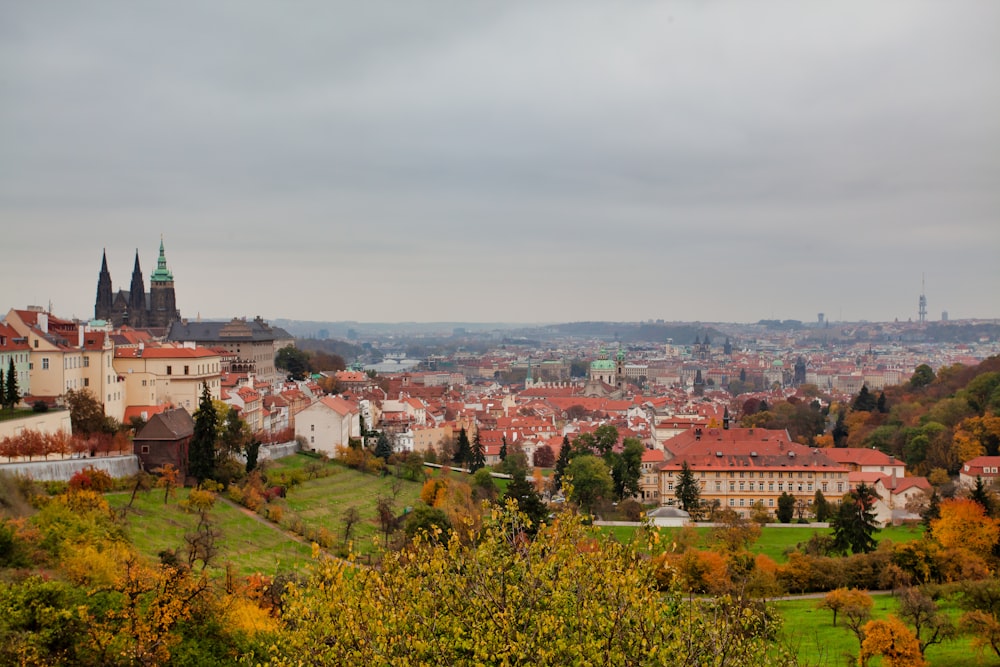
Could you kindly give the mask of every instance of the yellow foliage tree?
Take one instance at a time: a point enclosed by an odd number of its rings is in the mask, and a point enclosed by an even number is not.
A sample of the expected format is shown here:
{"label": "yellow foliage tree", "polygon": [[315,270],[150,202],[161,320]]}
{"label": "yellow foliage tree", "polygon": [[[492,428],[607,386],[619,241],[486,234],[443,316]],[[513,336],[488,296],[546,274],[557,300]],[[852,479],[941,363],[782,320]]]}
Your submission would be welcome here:
{"label": "yellow foliage tree", "polygon": [[870,621],[863,627],[864,637],[858,662],[864,667],[872,656],[881,656],[882,667],[925,667],[926,663],[920,651],[919,641],[912,631],[897,618],[891,614],[887,619]]}
{"label": "yellow foliage tree", "polygon": [[271,667],[300,664],[304,654],[315,664],[425,665],[568,665],[783,664],[766,639],[771,628],[750,608],[737,606],[728,600],[688,601],[675,589],[661,594],[655,584],[650,562],[629,545],[602,538],[567,512],[528,540],[522,528],[527,520],[512,503],[492,511],[474,542],[464,545],[455,535],[446,543],[427,543],[418,538],[412,548],[385,556],[381,569],[357,569],[339,560],[320,560],[309,582],[289,586],[282,618],[286,625],[269,651]]}
{"label": "yellow foliage tree", "polygon": [[931,522],[931,534],[945,548],[963,548],[982,557],[987,557],[1000,537],[1000,522],[987,516],[981,505],[969,499],[947,499],[940,503],[940,517]]}

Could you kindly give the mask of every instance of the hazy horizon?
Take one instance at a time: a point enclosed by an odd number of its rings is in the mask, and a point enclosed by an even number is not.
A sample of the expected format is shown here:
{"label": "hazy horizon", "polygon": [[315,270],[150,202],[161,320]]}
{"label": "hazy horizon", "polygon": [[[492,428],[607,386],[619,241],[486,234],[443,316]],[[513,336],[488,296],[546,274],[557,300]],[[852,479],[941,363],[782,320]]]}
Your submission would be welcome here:
{"label": "hazy horizon", "polygon": [[667,321],[752,323],[761,319],[893,322],[915,319],[924,280],[928,321],[1000,318],[1000,75],[1000,3],[911,1],[647,3],[618,5],[587,1],[539,3],[235,2],[187,5],[111,1],[92,3],[5,3],[0,9],[0,223],[0,305],[49,305],[61,316],[91,318],[102,252],[105,248],[115,289],[128,289],[136,248],[148,287],[162,234],[182,316],[221,314],[320,321],[479,322]]}

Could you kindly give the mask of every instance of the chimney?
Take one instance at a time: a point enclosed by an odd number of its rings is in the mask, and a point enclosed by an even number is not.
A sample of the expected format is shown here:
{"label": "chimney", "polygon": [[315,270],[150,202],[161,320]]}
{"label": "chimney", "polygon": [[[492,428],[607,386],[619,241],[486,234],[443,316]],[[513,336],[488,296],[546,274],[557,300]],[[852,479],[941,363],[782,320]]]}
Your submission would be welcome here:
{"label": "chimney", "polygon": [[37,316],[37,321],[39,329],[45,334],[49,334],[48,319],[48,314],[43,312],[39,312]]}

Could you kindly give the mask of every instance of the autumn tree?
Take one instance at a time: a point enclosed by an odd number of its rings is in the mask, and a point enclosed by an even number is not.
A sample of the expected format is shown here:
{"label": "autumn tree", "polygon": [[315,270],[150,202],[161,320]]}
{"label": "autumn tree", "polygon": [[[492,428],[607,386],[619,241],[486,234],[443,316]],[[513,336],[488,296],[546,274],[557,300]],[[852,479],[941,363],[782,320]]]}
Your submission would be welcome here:
{"label": "autumn tree", "polygon": [[969,499],[954,498],[941,501],[939,511],[941,517],[931,522],[931,533],[935,540],[945,548],[962,548],[985,558],[992,552],[1000,537],[1000,522],[987,516],[983,506]]}
{"label": "autumn tree", "polygon": [[860,663],[865,666],[873,656],[881,656],[881,664],[885,667],[925,667],[927,663],[923,658],[918,639],[900,620],[890,614],[887,619],[869,621],[863,628],[864,639],[861,644]]}
{"label": "autumn tree", "polygon": [[267,653],[273,667],[297,664],[306,653],[315,664],[539,665],[640,665],[644,664],[783,665],[792,662],[767,640],[779,626],[761,610],[738,605],[727,599],[687,602],[676,588],[661,592],[655,586],[650,559],[641,557],[632,545],[616,543],[584,528],[579,518],[567,513],[527,541],[517,526],[527,520],[509,504],[492,512],[474,543],[462,543],[457,537],[429,542],[416,537],[414,548],[386,555],[380,568],[355,568],[334,559],[320,561],[309,581],[290,584],[282,617],[285,629]]}
{"label": "autumn tree", "polygon": [[357,507],[352,505],[347,508],[342,512],[341,519],[343,527],[343,543],[345,546],[349,543],[354,527],[360,522],[361,518],[360,512]]}
{"label": "autumn tree", "polygon": [[924,655],[928,646],[940,643],[954,636],[956,632],[956,628],[950,617],[939,610],[934,599],[920,588],[911,587],[903,590],[899,597],[899,606],[898,613],[901,619],[913,626],[915,635],[918,641],[920,656]]}
{"label": "autumn tree", "polygon": [[203,382],[202,391],[199,407],[194,416],[194,426],[192,438],[189,447],[189,473],[200,482],[206,479],[210,479],[215,475],[216,457],[216,441],[218,434],[218,416],[206,382]]}
{"label": "autumn tree", "polygon": [[988,649],[1000,658],[1000,579],[993,578],[987,580],[962,582],[960,604],[965,611],[959,620],[960,627],[965,631],[974,634],[973,646],[981,650]]}
{"label": "autumn tree", "polygon": [[180,472],[171,464],[166,464],[153,470],[159,477],[156,483],[157,487],[164,489],[164,504],[167,504],[169,498],[175,495],[177,486],[181,483]]}
{"label": "autumn tree", "polygon": [[852,609],[854,614],[860,616],[860,610],[871,610],[873,603],[871,597],[866,593],[857,589],[838,588],[827,593],[816,606],[821,609],[829,609],[833,614],[833,626],[837,626],[837,617],[839,613]]}
{"label": "autumn tree", "polygon": [[64,399],[70,411],[71,426],[74,434],[92,434],[108,432],[109,423],[104,411],[104,407],[88,389],[78,389],[65,392]]}
{"label": "autumn tree", "polygon": [[552,468],[554,465],[556,460],[555,455],[551,447],[547,444],[543,444],[536,449],[534,455],[534,464],[536,467],[547,468]]}
{"label": "autumn tree", "polygon": [[873,534],[879,530],[874,510],[874,506],[878,496],[873,488],[861,482],[856,489],[844,495],[840,505],[834,514],[830,522],[834,532],[835,549],[845,552],[849,550],[853,553],[867,553],[874,550],[877,544]]}

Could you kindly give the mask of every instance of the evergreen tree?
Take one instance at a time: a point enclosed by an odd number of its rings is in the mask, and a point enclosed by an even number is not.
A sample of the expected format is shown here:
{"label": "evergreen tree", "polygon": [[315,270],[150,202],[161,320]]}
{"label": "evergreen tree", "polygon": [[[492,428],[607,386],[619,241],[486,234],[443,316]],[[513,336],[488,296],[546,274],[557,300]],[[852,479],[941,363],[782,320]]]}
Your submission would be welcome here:
{"label": "evergreen tree", "polygon": [[846,447],[846,441],[849,431],[845,423],[845,410],[841,409],[838,413],[837,419],[834,427],[831,432],[834,442],[834,447]]}
{"label": "evergreen tree", "polygon": [[969,495],[969,499],[979,504],[984,509],[986,516],[993,516],[995,511],[995,504],[992,495],[982,477],[977,476],[975,484]]}
{"label": "evergreen tree", "polygon": [[7,407],[7,399],[6,399],[4,374],[0,368],[0,409]]}
{"label": "evergreen tree", "polygon": [[197,479],[199,483],[207,479],[211,479],[215,473],[216,455],[215,449],[216,445],[218,416],[206,382],[203,382],[202,392],[199,407],[194,416],[195,421],[192,438],[189,447],[189,474]]}
{"label": "evergreen tree", "polygon": [[779,522],[784,523],[790,523],[794,516],[795,502],[795,497],[785,491],[778,497],[778,505],[776,515]]}
{"label": "evergreen tree", "polygon": [[477,471],[485,466],[485,451],[480,438],[479,431],[477,430],[473,440],[470,467],[471,472]]}
{"label": "evergreen tree", "polygon": [[877,545],[873,534],[879,530],[874,510],[874,505],[878,497],[873,488],[861,482],[855,490],[845,494],[839,507],[832,517],[831,526],[834,531],[834,547],[844,553],[849,550],[853,553],[868,553],[874,550]]}
{"label": "evergreen tree", "polygon": [[504,495],[504,499],[513,499],[517,501],[519,510],[525,514],[531,521],[531,527],[526,531],[532,535],[536,533],[540,525],[547,520],[549,512],[533,484],[527,480],[524,469],[519,469],[514,472]]}
{"label": "evergreen tree", "polygon": [[935,487],[932,492],[927,508],[922,514],[922,523],[925,528],[929,529],[932,522],[940,518],[940,497]]}
{"label": "evergreen tree", "polygon": [[14,409],[20,398],[19,391],[13,358],[10,358],[9,361],[3,395],[3,401],[9,409]]}
{"label": "evergreen tree", "polygon": [[505,433],[502,437],[502,445],[499,453],[499,457],[501,462],[506,460],[508,452],[507,447],[507,441]]}
{"label": "evergreen tree", "polygon": [[888,409],[886,396],[884,390],[879,395],[876,406],[879,413],[882,414],[888,414]]}
{"label": "evergreen tree", "polygon": [[858,411],[871,412],[877,408],[877,400],[873,394],[868,390],[867,385],[863,385],[858,395],[855,399],[852,405],[853,410]]}
{"label": "evergreen tree", "polygon": [[461,466],[467,465],[471,462],[472,456],[471,445],[464,426],[460,431],[457,441],[456,450],[453,459],[454,463]]}
{"label": "evergreen tree", "polygon": [[375,456],[387,461],[394,451],[389,437],[384,431],[380,431],[378,435],[374,452]]}
{"label": "evergreen tree", "polygon": [[682,509],[690,513],[696,511],[699,505],[700,499],[700,487],[694,473],[690,468],[686,460],[684,461],[675,486],[675,495],[680,503]]}
{"label": "evergreen tree", "polygon": [[555,465],[555,469],[553,475],[553,481],[555,489],[562,490],[561,482],[562,478],[571,459],[571,452],[572,448],[569,442],[568,436],[564,435],[562,445]]}
{"label": "evergreen tree", "polygon": [[259,449],[262,443],[255,438],[246,446],[246,460],[245,469],[248,474],[254,470],[257,466],[258,461]]}
{"label": "evergreen tree", "polygon": [[830,508],[829,504],[821,490],[817,489],[814,497],[813,506],[813,510],[816,522],[826,522],[830,513]]}

